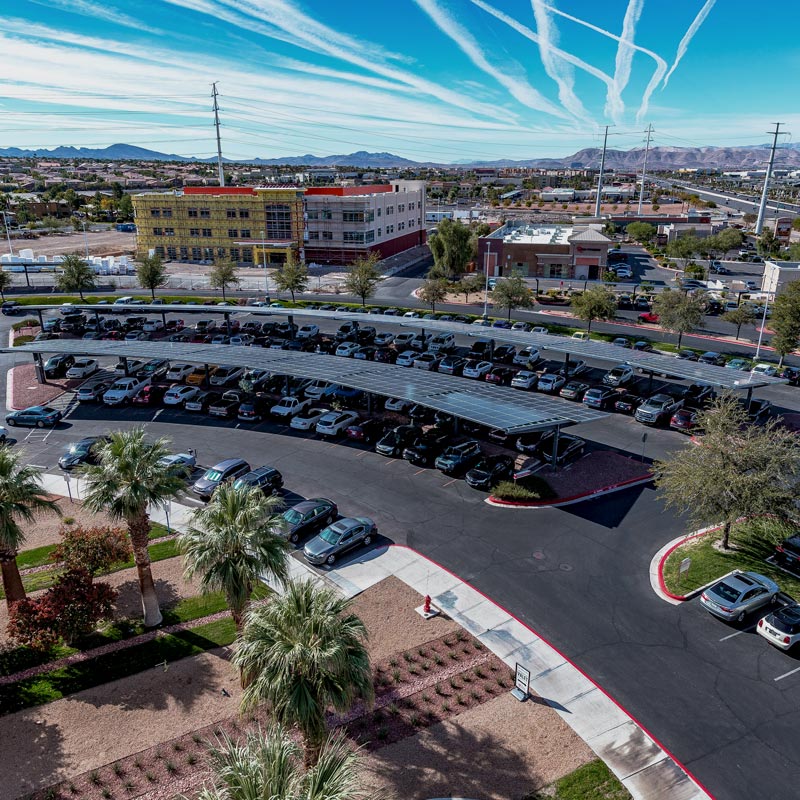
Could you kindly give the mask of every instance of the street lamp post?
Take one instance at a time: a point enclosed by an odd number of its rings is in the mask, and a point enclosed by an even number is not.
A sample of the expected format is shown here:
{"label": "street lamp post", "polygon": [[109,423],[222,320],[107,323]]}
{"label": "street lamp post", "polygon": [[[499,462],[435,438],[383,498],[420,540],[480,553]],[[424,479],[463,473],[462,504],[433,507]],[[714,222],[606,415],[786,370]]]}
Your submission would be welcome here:
{"label": "street lamp post", "polygon": [[488,319],[488,302],[489,280],[489,257],[491,254],[491,241],[487,241],[487,248],[485,256],[485,286],[484,303],[483,318]]}
{"label": "street lamp post", "polygon": [[261,230],[262,238],[261,244],[262,248],[262,260],[265,276],[265,283],[266,301],[270,303],[269,279],[267,269],[266,250],[265,231]]}
{"label": "street lamp post", "polygon": [[89,247],[87,234],[86,227],[86,222],[84,219],[82,222],[84,243],[85,245],[85,255],[87,262],[89,258]]}
{"label": "street lamp post", "polygon": [[0,213],[2,213],[5,228],[6,232],[9,249],[9,254],[13,257],[14,253],[11,239],[10,234],[10,229],[8,225],[7,215],[5,210],[1,210]]}
{"label": "street lamp post", "polygon": [[757,361],[760,355],[760,350],[762,345],[762,341],[764,329],[766,327],[767,315],[769,309],[770,293],[767,292],[765,305],[761,317],[761,324],[754,358]]}

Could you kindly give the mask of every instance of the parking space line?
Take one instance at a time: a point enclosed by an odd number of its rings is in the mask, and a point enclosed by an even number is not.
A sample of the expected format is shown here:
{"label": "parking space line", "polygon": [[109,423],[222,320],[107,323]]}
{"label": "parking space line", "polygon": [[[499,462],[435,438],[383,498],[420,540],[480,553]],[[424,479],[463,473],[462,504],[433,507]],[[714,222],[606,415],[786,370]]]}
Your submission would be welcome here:
{"label": "parking space line", "polygon": [[426,468],[419,468],[414,474],[414,475],[418,475],[426,471]]}
{"label": "parking space line", "polygon": [[442,488],[444,488],[448,486],[453,484],[453,483],[457,482],[458,478],[454,478],[442,485]]}
{"label": "parking space line", "polygon": [[363,457],[369,454],[370,454],[371,451],[364,450],[359,453],[358,453],[356,457],[359,458]]}
{"label": "parking space line", "polygon": [[754,624],[749,627],[745,629],[739,630],[718,640],[721,642],[731,639],[744,633],[754,632],[756,628],[756,624]]}
{"label": "parking space line", "polygon": [[163,413],[164,409],[158,409],[154,414],[151,421],[153,422],[156,421],[159,416]]}
{"label": "parking space line", "polygon": [[774,681],[778,681],[800,671],[800,667],[797,667],[773,679]]}

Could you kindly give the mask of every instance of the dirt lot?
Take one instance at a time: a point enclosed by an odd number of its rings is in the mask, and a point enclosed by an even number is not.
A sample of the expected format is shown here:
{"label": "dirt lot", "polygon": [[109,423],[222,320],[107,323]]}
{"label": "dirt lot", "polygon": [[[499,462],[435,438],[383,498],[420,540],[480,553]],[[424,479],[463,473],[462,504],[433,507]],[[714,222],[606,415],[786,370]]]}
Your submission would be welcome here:
{"label": "dirt lot", "polygon": [[102,231],[87,231],[85,240],[83,231],[64,235],[41,236],[37,239],[28,240],[24,239],[13,239],[15,252],[28,248],[33,250],[35,255],[47,255],[48,257],[76,252],[83,256],[86,249],[86,240],[88,240],[90,255],[97,256],[133,254],[135,244],[135,233],[120,232],[113,229]]}

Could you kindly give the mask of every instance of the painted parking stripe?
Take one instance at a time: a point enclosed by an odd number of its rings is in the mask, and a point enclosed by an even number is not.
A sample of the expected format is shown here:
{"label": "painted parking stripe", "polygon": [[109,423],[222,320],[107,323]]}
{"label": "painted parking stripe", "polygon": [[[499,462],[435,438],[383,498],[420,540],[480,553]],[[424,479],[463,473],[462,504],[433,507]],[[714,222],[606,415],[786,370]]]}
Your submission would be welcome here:
{"label": "painted parking stripe", "polygon": [[800,667],[796,667],[796,668],[777,677],[772,680],[776,681],[779,681],[800,671]]}
{"label": "painted parking stripe", "polygon": [[414,474],[414,475],[418,475],[426,471],[426,468],[419,468]]}
{"label": "painted parking stripe", "polygon": [[442,485],[443,487],[444,488],[451,485],[456,482],[457,482],[458,478],[454,478]]}
{"label": "painted parking stripe", "polygon": [[756,624],[753,625],[745,629],[739,630],[722,638],[718,641],[722,642],[731,639],[744,633],[749,633],[755,631],[756,627]]}

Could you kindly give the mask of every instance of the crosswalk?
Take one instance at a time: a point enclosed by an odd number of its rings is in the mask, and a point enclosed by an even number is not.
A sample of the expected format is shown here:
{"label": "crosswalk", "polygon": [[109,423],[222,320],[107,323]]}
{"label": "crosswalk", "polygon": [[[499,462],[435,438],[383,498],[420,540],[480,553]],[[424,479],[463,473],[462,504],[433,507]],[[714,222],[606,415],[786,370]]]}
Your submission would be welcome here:
{"label": "crosswalk", "polygon": [[[48,404],[49,406],[62,412],[63,418],[67,418],[78,404],[77,393],[77,389],[68,389]],[[113,382],[116,376],[112,369],[100,369],[89,378],[81,384],[81,386],[92,385],[102,382]]]}

